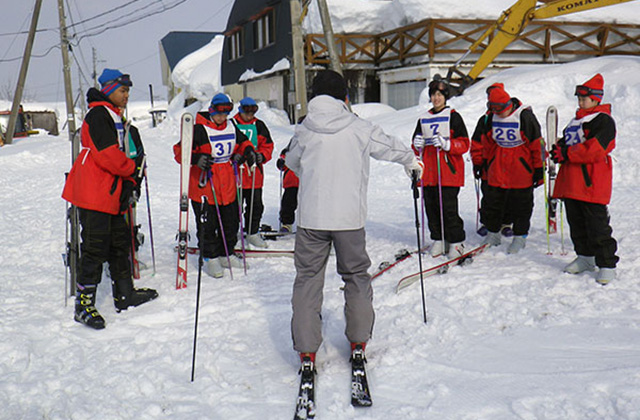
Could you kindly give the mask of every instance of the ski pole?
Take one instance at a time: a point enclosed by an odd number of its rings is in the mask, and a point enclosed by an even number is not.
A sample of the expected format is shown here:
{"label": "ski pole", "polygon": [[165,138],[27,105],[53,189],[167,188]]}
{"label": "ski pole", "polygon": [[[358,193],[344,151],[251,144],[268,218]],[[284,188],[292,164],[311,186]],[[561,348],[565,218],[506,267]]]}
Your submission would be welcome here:
{"label": "ski pole", "polygon": [[255,209],[253,208],[254,204],[255,184],[256,173],[255,171],[256,165],[254,164],[249,170],[251,174],[252,181],[251,192],[250,203],[249,216],[249,220],[247,230],[247,236],[251,235],[253,211]]}
{"label": "ski pole", "polygon": [[[227,260],[229,267],[231,279],[233,280],[233,272],[231,264],[229,251],[224,230],[224,228],[217,198],[214,185],[213,186],[212,174],[210,170],[208,173],[208,177],[211,181],[211,188],[217,215],[219,231],[220,231]],[[201,174],[200,183],[202,184],[203,178]],[[206,186],[206,180],[205,183]]]}
{"label": "ski pole", "polygon": [[69,204],[70,203],[66,202],[65,217],[65,253],[63,256],[63,260],[65,267],[65,273],[64,296],[64,306],[67,307],[68,298],[67,295],[69,276],[68,277],[69,267],[70,244],[69,239],[69,229],[70,219]]}
{"label": "ski pole", "polygon": [[242,177],[239,173],[237,164],[234,161],[233,165],[237,188],[238,210],[239,216],[240,230],[241,246],[243,258],[244,274],[247,275],[246,258],[246,250],[244,238],[243,233],[244,230],[243,225],[243,211],[242,213],[243,204],[242,199],[243,201],[242,192]]}
{"label": "ski pole", "polygon": [[443,254],[446,252],[445,245],[445,232],[444,225],[443,206],[442,187],[442,183],[440,155],[440,149],[438,148],[436,149],[437,155],[437,162],[438,182],[439,204],[440,215],[441,231],[442,250]]}
{"label": "ski pole", "polygon": [[[420,196],[421,210],[422,233],[422,243],[426,242],[425,241],[426,233],[425,229],[426,225],[425,220],[425,213],[426,215],[424,196],[424,187],[421,186],[419,189]],[[420,160],[423,164],[424,166],[423,153],[424,148],[418,148],[419,152]],[[419,249],[419,253],[423,251]]]}
{"label": "ski pole", "polygon": [[480,181],[474,177],[474,184],[475,188],[477,205],[476,210],[476,233],[479,229],[479,225],[480,213],[481,208],[480,205],[480,186],[479,188]]}
{"label": "ski pole", "polygon": [[148,177],[146,167],[145,170],[145,191],[146,195],[147,209],[149,228],[150,242],[152,259],[153,267],[153,275],[157,274],[156,273],[156,267],[155,252],[153,234],[152,223],[151,210],[149,188],[148,181]]}
{"label": "ski pole", "polygon": [[202,270],[204,259],[203,255],[204,253],[204,237],[205,225],[207,218],[207,199],[204,194],[202,197],[200,221],[199,219],[200,227],[199,250],[198,271],[195,317],[194,327],[193,350],[191,376],[191,382],[194,382],[195,370],[195,365],[197,342],[197,336],[199,313],[199,308],[201,284]]}
{"label": "ski pole", "polygon": [[563,220],[563,214],[564,200],[560,200],[560,221],[561,241],[561,255],[566,255],[567,253],[565,249],[564,242],[564,232],[563,225],[564,227]]}
{"label": "ski pole", "polygon": [[417,239],[418,255],[419,267],[421,290],[422,305],[424,322],[426,325],[427,321],[427,317],[425,296],[423,271],[422,260],[421,244],[420,235],[420,222],[418,214],[418,208],[417,201],[420,197],[418,189],[418,179],[416,171],[413,171],[412,176],[412,185],[414,206],[414,210],[416,230]]}
{"label": "ski pole", "polygon": [[[284,171],[280,171],[280,175],[279,179],[280,183],[279,194],[279,198],[280,208],[282,208],[283,187],[283,185]],[[278,230],[281,231],[282,227],[282,221],[280,217],[279,218],[279,226]]]}

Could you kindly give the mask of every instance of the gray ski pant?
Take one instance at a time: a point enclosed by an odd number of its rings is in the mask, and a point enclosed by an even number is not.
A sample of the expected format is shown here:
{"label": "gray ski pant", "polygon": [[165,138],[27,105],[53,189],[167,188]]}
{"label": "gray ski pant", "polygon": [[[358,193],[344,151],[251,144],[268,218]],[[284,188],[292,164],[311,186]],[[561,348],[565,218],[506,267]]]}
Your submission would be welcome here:
{"label": "gray ski pant", "polygon": [[332,242],[335,248],[337,264],[337,271],[344,281],[344,290],[346,327],[345,332],[347,339],[351,342],[367,342],[371,337],[374,322],[373,293],[370,276],[368,272],[371,263],[366,250],[365,228],[346,231],[328,231],[308,229],[297,227],[294,262],[296,270],[292,299],[293,314],[291,324],[294,349],[301,353],[316,353],[322,342],[322,312],[324,277]]}

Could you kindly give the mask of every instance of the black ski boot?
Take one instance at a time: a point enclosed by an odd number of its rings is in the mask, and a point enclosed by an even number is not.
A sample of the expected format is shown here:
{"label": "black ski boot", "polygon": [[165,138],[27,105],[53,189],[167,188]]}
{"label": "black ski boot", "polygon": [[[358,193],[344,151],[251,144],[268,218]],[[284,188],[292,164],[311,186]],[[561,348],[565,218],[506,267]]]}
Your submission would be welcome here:
{"label": "black ski boot", "polygon": [[114,300],[114,304],[117,312],[127,309],[132,306],[138,306],[154,299],[158,297],[158,294],[156,290],[148,288],[141,288],[137,289],[133,287],[133,281],[130,279],[126,280],[116,281],[112,280],[112,285]]}
{"label": "black ski boot", "polygon": [[83,286],[78,284],[76,292],[75,309],[74,320],[94,329],[105,329],[105,320],[99,313],[95,307],[96,294],[97,286],[93,285]]}

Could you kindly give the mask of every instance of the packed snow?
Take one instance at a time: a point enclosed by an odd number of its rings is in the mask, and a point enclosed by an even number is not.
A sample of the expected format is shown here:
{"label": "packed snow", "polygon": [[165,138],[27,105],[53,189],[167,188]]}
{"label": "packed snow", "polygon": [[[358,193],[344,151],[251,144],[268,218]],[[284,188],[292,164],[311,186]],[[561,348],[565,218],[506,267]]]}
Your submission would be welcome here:
{"label": "packed snow", "polygon": [[[618,279],[606,287],[595,284],[593,273],[570,275],[561,270],[574,256],[565,220],[563,231],[549,237],[552,255],[547,255],[543,188],[536,189],[532,226],[525,251],[507,256],[506,245],[488,250],[469,266],[452,268],[448,274],[425,279],[428,322],[423,324],[419,283],[395,294],[397,280],[418,270],[418,259],[412,258],[374,280],[376,323],[367,351],[369,378],[374,403],[371,408],[355,409],[350,405],[349,345],[344,335],[343,298],[333,256],[327,266],[324,309],[324,342],[317,355],[317,419],[527,419],[640,419],[640,262],[639,169],[640,153],[635,146],[640,125],[637,115],[640,102],[639,58],[607,57],[560,65],[531,66],[508,70],[483,80],[449,103],[463,115],[470,134],[485,105],[485,88],[493,82],[504,82],[507,91],[532,107],[544,129],[544,112],[551,103],[558,107],[561,127],[568,122],[577,106],[573,87],[600,71],[605,78],[605,102],[612,103],[618,130],[610,220],[619,246]],[[138,218],[147,239],[139,254],[148,267],[136,285],[158,289],[159,299],[116,315],[107,277],[99,286],[97,307],[107,321],[107,329],[97,332],[73,321],[73,300],[67,298],[63,263],[66,206],[60,195],[70,163],[70,145],[64,128],[58,138],[41,133],[0,148],[0,195],[4,203],[0,226],[3,248],[0,259],[0,419],[291,419],[298,385],[299,356],[293,351],[289,332],[291,288],[295,274],[292,258],[252,259],[246,276],[239,270],[218,280],[202,275],[195,381],[190,380],[198,270],[196,256],[189,256],[189,288],[175,291],[175,235],[178,225],[178,165],[173,159],[172,146],[178,139],[179,109],[174,108],[164,123],[153,129],[146,104],[132,103],[128,112],[140,129],[148,153],[150,197],[157,272],[152,269],[146,199],[140,201]],[[400,249],[417,247],[410,182],[399,165],[372,161],[367,238],[372,271]],[[375,104],[354,106],[354,110],[407,142],[426,104],[398,111]],[[459,204],[470,247],[482,242],[476,231],[476,195],[469,161]],[[279,173],[272,160],[266,166],[264,223],[278,227]],[[279,154],[293,132],[280,110],[268,109],[263,102],[257,116],[269,124]],[[270,243],[272,249],[292,248],[293,238]],[[437,264],[431,257],[424,256],[424,266]]]}

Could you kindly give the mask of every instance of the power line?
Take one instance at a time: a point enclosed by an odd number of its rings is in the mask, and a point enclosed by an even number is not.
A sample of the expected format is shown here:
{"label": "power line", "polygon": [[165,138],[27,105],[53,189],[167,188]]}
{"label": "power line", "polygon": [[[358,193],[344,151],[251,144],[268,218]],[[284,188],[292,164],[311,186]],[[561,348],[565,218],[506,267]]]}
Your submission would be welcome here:
{"label": "power line", "polygon": [[[77,46],[79,47],[80,42],[86,38],[90,38],[101,34],[109,30],[120,28],[158,14],[163,13],[176,7],[184,3],[189,0],[179,0],[175,3],[167,6],[162,3],[162,9],[156,10],[147,14],[131,19],[120,24],[103,27],[106,25],[122,19],[122,16],[113,20],[97,26],[91,29],[105,27],[94,33],[88,33],[78,36],[78,33],[74,34],[77,38],[74,43],[69,45]],[[60,46],[56,44],[47,49],[43,54],[32,54],[32,58],[43,58]],[[8,59],[1,59],[0,63],[4,63],[22,60],[21,56]],[[155,4],[149,4],[145,6],[137,9],[133,13],[143,10]],[[74,26],[93,19],[94,18],[90,18],[83,21],[75,23]],[[127,5],[128,5],[141,0],[131,0]],[[53,29],[46,29],[42,31],[56,31]],[[105,15],[112,10],[101,14]],[[156,0],[156,3],[161,2],[161,0]],[[121,8],[121,7],[113,9],[114,10]]]}
{"label": "power line", "polygon": [[[188,0],[178,0],[177,2],[168,6],[162,4],[162,8],[148,13],[144,15],[127,20],[119,24],[108,26],[106,26],[123,19],[120,17],[96,26],[92,28],[93,30],[103,28],[99,30],[91,33],[82,34],[84,33],[76,33],[77,38],[76,45],[85,38],[96,36],[112,29],[116,29],[142,20],[147,18],[170,10],[186,2]],[[155,5],[154,4],[150,4],[135,10],[130,14],[135,13]],[[161,0],[157,0],[157,2],[161,2]]]}

